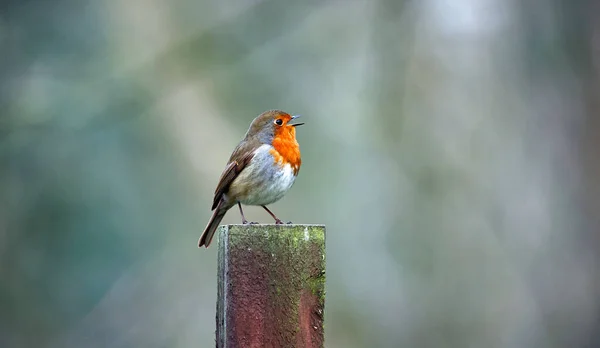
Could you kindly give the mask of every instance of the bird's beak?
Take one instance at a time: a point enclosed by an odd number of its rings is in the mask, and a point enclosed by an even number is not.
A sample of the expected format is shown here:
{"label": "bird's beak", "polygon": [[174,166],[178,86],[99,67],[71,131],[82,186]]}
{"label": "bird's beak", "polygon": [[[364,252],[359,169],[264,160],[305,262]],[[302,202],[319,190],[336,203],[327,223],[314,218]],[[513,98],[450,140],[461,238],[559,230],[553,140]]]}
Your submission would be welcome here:
{"label": "bird's beak", "polygon": [[[296,123],[294,124],[289,124],[289,125],[294,127],[299,126],[305,124],[303,123]],[[294,120],[302,116],[300,115],[293,115],[295,116],[291,116],[291,120]]]}

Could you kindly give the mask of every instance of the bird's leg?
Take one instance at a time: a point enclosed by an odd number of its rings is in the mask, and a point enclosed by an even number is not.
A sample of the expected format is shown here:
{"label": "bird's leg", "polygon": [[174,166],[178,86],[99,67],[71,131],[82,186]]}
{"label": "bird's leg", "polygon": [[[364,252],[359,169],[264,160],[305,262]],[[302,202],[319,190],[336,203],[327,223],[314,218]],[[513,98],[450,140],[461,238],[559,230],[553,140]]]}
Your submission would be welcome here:
{"label": "bird's leg", "polygon": [[245,217],[243,212],[242,207],[240,202],[238,202],[238,204],[240,212],[242,219],[242,224],[248,224],[248,222]]}
{"label": "bird's leg", "polygon": [[263,205],[262,207],[274,218],[276,224],[283,224],[283,222],[274,215],[267,207]]}
{"label": "bird's leg", "polygon": [[242,207],[240,202],[238,202],[238,204],[241,216],[242,216],[242,224],[258,224],[258,222],[250,222],[247,220],[246,219],[243,212]]}

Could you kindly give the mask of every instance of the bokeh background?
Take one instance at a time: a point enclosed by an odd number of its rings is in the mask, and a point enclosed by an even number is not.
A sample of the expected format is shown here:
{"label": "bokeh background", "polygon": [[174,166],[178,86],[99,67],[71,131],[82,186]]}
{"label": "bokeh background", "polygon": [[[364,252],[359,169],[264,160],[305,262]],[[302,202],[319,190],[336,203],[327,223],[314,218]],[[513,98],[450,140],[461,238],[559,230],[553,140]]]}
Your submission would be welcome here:
{"label": "bokeh background", "polygon": [[[12,0],[0,4],[0,347],[214,347],[216,284],[216,248],[198,250],[196,242],[209,217],[213,190],[229,155],[256,115],[274,107],[304,116],[305,125],[297,130],[304,163],[292,192],[270,208],[287,221],[327,224],[326,346],[332,348],[379,347],[600,347],[599,133],[600,9],[594,1],[436,0],[231,1],[165,0]],[[260,208],[246,208],[251,220],[271,221]],[[239,223],[237,211],[230,211],[224,222]]]}

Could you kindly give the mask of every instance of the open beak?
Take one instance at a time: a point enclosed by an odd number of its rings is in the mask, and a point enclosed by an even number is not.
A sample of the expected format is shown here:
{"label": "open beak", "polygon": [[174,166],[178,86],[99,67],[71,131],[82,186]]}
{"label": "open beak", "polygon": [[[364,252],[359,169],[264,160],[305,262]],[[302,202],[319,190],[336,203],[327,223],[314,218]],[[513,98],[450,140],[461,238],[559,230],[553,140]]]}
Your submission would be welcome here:
{"label": "open beak", "polygon": [[[288,122],[289,125],[294,127],[303,125],[305,123],[299,123],[289,124]],[[290,121],[294,120],[302,116],[300,115],[293,115],[295,116],[291,116],[291,120]]]}

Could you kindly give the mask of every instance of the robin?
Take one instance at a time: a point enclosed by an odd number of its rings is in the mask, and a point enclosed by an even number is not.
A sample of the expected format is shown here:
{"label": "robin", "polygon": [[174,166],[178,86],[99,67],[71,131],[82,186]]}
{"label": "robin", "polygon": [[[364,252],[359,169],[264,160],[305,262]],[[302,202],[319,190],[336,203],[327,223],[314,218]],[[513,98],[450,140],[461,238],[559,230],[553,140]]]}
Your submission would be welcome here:
{"label": "robin", "polygon": [[215,210],[197,245],[208,247],[219,224],[228,210],[238,204],[243,224],[248,224],[242,209],[242,204],[249,205],[262,206],[274,219],[276,224],[284,224],[266,206],[281,199],[293,185],[298,174],[301,164],[301,156],[295,128],[303,123],[290,124],[300,115],[292,116],[280,110],[270,110],[261,114],[253,120],[244,138],[234,150],[221,176],[216,189],[211,210]]}

